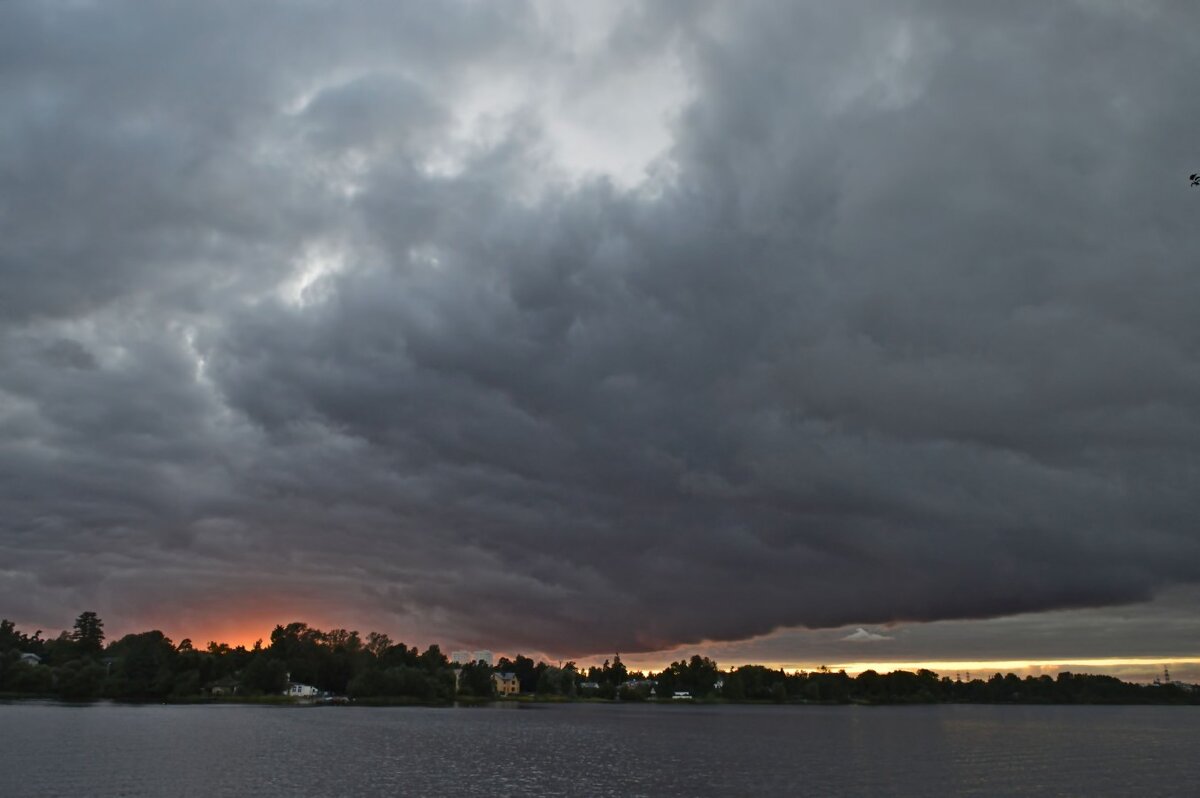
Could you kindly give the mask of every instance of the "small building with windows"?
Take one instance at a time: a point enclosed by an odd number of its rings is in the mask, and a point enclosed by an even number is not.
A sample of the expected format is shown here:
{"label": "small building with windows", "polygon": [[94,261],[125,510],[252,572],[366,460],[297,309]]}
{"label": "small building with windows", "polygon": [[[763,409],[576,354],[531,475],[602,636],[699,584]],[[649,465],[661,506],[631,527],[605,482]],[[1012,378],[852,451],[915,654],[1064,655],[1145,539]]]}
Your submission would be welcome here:
{"label": "small building with windows", "polygon": [[497,694],[502,696],[515,695],[520,692],[520,684],[517,675],[513,673],[506,672],[504,673],[493,673],[492,676],[495,689]]}
{"label": "small building with windows", "polygon": [[286,694],[291,697],[306,698],[312,698],[318,696],[320,691],[315,687],[300,683],[290,682]]}

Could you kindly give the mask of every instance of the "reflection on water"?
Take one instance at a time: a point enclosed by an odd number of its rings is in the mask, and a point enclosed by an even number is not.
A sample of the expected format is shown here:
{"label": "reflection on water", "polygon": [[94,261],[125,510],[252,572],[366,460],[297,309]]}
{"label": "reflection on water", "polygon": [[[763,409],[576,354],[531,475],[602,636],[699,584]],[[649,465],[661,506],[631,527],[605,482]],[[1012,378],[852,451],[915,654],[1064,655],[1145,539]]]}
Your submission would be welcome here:
{"label": "reflection on water", "polygon": [[241,706],[68,706],[46,703],[0,704],[0,796],[178,796],[480,795],[893,795],[1180,796],[1200,794],[1200,771],[1194,750],[1200,727],[1199,707],[1026,707],[1014,706],[818,707],[586,705],[524,705],[510,709],[296,708]]}

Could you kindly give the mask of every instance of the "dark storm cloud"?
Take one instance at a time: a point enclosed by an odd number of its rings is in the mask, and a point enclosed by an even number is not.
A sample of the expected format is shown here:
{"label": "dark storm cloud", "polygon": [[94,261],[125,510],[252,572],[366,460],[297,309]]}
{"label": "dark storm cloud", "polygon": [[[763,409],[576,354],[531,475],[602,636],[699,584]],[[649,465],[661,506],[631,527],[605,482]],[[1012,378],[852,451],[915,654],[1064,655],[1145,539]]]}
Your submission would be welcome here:
{"label": "dark storm cloud", "polygon": [[[750,640],[707,645],[706,650],[725,666],[746,662],[771,662],[786,666],[811,668],[821,663],[988,661],[1070,662],[1071,656],[1080,660],[1119,657],[1145,659],[1142,678],[1154,678],[1161,673],[1161,664],[1177,658],[1193,659],[1200,622],[1194,610],[1200,593],[1194,585],[1166,590],[1150,603],[1123,606],[1050,611],[983,620],[954,620],[864,628],[858,627],[824,630],[789,630]],[[655,662],[690,656],[693,647],[652,655]]]}
{"label": "dark storm cloud", "polygon": [[[10,3],[0,10],[0,314],[1,601],[9,614],[47,622],[95,603],[133,616],[227,596],[294,595],[296,605],[434,637],[568,653],[741,639],[783,626],[828,627],[967,618],[1141,601],[1172,585],[1197,581],[1200,412],[1200,279],[1190,255],[1200,198],[1182,180],[1195,157],[1188,95],[1200,58],[1188,34],[1200,20],[1188,5],[1073,3],[983,9],[940,3],[629,7],[590,55],[570,48],[561,29],[521,4],[256,7]],[[671,144],[635,187],[562,172],[542,81],[566,87],[563,100],[663,54],[679,59],[691,97],[671,123]],[[464,108],[517,85],[518,102],[482,112],[473,135],[463,135]]]}

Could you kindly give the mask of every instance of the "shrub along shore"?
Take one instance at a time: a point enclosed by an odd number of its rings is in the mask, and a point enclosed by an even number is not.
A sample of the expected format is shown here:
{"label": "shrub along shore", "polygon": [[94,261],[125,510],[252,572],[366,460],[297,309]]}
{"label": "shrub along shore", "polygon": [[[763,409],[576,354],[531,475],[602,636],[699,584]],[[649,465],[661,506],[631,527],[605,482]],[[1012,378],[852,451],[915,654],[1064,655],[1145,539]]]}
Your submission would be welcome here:
{"label": "shrub along shore", "polygon": [[[986,679],[951,679],[927,670],[878,673],[869,670],[853,677],[841,671],[788,672],[755,664],[722,670],[712,660],[698,655],[673,663],[655,674],[628,670],[617,655],[598,666],[579,668],[572,661],[558,666],[521,656],[496,662],[451,663],[435,644],[422,651],[373,632],[364,637],[343,629],[323,631],[299,622],[275,627],[266,646],[260,641],[250,649],[212,642],[200,649],[185,639],[176,645],[159,630],[130,634],[106,644],[102,620],[87,611],[76,619],[73,629],[51,639],[18,631],[10,620],[0,621],[0,698],[285,704],[351,703],[371,706],[481,704],[494,702],[651,701],[667,704],[714,703],[838,704],[994,703],[1049,704],[1200,704],[1200,691],[1193,685],[1127,683],[1110,676],[1066,673],[1021,678],[997,673]],[[515,685],[516,694],[498,695],[499,685]]]}

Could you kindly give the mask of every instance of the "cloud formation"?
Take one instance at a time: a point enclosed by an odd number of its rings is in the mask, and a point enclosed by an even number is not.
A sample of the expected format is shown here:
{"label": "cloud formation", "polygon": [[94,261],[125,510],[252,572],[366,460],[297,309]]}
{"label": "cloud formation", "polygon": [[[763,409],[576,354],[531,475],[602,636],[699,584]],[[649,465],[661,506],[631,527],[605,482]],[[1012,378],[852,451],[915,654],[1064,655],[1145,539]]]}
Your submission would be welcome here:
{"label": "cloud formation", "polygon": [[6,615],[48,624],[90,606],[125,618],[204,620],[257,608],[443,640],[571,654],[653,650],[691,641],[742,639],[776,629],[959,619],[1144,601],[1168,587],[1197,582],[1200,418],[1200,275],[1191,256],[1198,206],[1184,178],[1197,165],[1189,96],[1200,58],[1190,37],[1200,14],[1185,5],[1078,2],[1022,10],[933,2],[822,4],[616,4],[593,19],[556,3],[226,5],[4,3],[0,17],[0,603]]}
{"label": "cloud formation", "polygon": [[878,633],[869,631],[859,626],[855,631],[841,638],[843,641],[855,643],[871,643],[892,640],[892,637]]}

